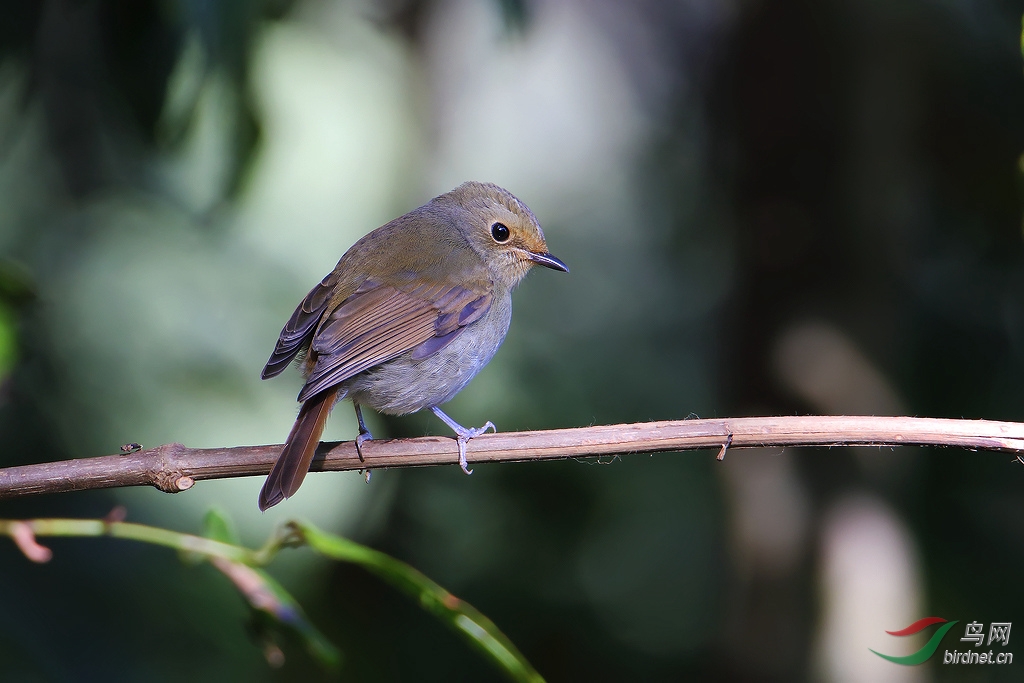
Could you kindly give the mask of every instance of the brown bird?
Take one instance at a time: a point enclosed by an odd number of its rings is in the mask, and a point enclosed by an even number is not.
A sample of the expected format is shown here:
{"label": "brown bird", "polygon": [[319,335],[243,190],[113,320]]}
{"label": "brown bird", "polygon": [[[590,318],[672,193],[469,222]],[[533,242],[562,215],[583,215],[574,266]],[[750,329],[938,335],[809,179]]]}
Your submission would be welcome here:
{"label": "brown bird", "polygon": [[549,253],[542,230],[530,209],[507,191],[493,184],[468,182],[367,234],[347,251],[332,272],[303,299],[283,329],[262,375],[264,379],[278,375],[296,358],[301,358],[306,381],[297,399],[303,404],[285,445],[259,495],[259,507],[263,511],[295,493],[306,474],[332,406],[343,397],[352,399],[359,425],[357,452],[372,437],[363,420],[360,405],[390,415],[405,415],[428,407],[457,434],[460,467],[469,474],[465,443],[495,426],[490,422],[479,428],[464,428],[438,408],[457,394],[493,356],[507,334],[511,318],[511,292],[534,264],[568,272],[566,265]]}

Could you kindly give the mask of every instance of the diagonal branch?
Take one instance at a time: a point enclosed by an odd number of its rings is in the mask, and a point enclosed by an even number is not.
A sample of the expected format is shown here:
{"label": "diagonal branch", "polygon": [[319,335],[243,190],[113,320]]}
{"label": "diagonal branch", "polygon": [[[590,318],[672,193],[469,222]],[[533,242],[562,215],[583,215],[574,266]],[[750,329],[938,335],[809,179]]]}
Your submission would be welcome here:
{"label": "diagonal branch", "polygon": [[[1024,451],[1024,423],[932,418],[851,416],[845,417],[800,416],[681,420],[541,431],[490,434],[476,437],[469,444],[468,454],[470,463],[515,462],[718,448],[720,458],[727,448],[806,446],[948,446],[1016,453]],[[177,443],[131,453],[5,468],[0,469],[0,499],[35,494],[150,484],[170,493],[186,490],[198,480],[267,474],[282,447],[278,445],[193,449]],[[457,464],[458,452],[455,440],[444,436],[368,441],[363,446],[364,461],[360,461],[353,442],[322,442],[312,463],[311,471],[338,471]]]}

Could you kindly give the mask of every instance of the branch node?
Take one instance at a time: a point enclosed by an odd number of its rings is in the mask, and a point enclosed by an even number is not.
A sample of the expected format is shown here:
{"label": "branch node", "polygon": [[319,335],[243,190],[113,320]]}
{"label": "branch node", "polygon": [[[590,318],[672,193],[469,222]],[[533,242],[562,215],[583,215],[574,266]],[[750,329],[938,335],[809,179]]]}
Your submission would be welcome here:
{"label": "branch node", "polygon": [[178,493],[189,489],[194,485],[195,481],[193,477],[184,473],[179,469],[178,464],[183,455],[190,451],[182,444],[177,442],[162,445],[152,450],[153,455],[157,455],[158,461],[153,464],[152,484],[161,491],[169,493]]}
{"label": "branch node", "polygon": [[178,493],[187,490],[193,486],[195,482],[193,478],[179,471],[172,470],[157,472],[154,477],[153,485],[160,490],[167,493]]}

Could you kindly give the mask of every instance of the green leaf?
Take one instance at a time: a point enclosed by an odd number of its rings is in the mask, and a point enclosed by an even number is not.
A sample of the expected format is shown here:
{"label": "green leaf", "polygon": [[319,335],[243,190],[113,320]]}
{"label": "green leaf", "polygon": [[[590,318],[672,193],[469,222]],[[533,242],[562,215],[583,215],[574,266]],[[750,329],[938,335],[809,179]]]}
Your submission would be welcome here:
{"label": "green leaf", "polygon": [[225,543],[239,546],[240,542],[233,524],[224,511],[218,508],[210,508],[204,517],[203,524],[203,533],[204,537],[219,541]]}

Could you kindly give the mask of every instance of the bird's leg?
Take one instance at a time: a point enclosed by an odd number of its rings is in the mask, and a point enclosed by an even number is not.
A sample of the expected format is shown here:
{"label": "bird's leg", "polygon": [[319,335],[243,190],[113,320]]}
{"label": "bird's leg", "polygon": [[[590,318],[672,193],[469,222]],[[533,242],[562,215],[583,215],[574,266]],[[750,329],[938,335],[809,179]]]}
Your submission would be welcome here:
{"label": "bird's leg", "polygon": [[447,415],[438,406],[434,406],[430,408],[432,412],[446,424],[456,433],[459,452],[459,463],[461,468],[467,475],[473,472],[469,469],[466,454],[466,445],[470,439],[482,435],[489,429],[496,432],[496,428],[492,422],[488,421],[483,426],[476,428],[467,428],[462,426]]}
{"label": "bird's leg", "polygon": [[356,445],[357,453],[361,462],[364,461],[361,449],[362,445],[365,441],[374,439],[372,435],[366,426],[362,415],[360,406],[357,402],[353,402],[354,407],[358,422],[359,428],[359,433],[356,439]]}

